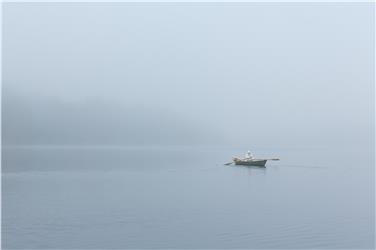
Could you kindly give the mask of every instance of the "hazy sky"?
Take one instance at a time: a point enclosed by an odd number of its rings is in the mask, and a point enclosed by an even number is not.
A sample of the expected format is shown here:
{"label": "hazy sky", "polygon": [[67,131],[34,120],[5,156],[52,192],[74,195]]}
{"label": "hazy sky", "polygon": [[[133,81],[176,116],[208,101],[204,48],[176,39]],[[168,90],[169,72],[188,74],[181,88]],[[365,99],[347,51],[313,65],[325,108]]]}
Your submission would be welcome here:
{"label": "hazy sky", "polygon": [[102,144],[188,144],[245,145],[253,147],[346,144],[370,145],[374,127],[374,7],[372,3],[100,3],[5,3],[3,7],[3,143],[8,144]]}

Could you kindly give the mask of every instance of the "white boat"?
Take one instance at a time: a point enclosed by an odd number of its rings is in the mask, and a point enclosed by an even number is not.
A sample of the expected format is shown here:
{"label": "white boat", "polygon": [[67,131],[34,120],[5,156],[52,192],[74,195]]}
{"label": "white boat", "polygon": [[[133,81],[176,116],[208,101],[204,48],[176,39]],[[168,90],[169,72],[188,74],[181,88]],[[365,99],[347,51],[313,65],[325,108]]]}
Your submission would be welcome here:
{"label": "white boat", "polygon": [[251,158],[245,159],[240,159],[235,157],[234,159],[233,157],[234,164],[237,165],[254,166],[266,167],[265,166],[268,159],[255,159]]}
{"label": "white boat", "polygon": [[224,165],[231,165],[231,164],[249,166],[254,166],[265,167],[267,161],[270,160],[278,161],[279,159],[277,158],[265,159],[247,158],[243,158],[243,159],[236,157],[234,157],[232,162],[227,163]]}

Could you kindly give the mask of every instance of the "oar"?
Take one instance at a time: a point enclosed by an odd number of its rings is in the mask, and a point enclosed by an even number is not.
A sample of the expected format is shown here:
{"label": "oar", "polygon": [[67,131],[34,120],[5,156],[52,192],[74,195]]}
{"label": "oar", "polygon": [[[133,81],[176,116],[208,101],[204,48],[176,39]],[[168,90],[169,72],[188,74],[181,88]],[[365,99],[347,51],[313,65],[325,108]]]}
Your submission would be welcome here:
{"label": "oar", "polygon": [[[227,166],[232,164],[235,162],[233,161],[231,162],[226,163],[223,165],[227,165]],[[234,157],[234,159],[243,160],[243,159],[236,157]]]}
{"label": "oar", "polygon": [[281,159],[277,158],[270,158],[272,159],[267,159],[270,160],[275,161],[279,161]]}

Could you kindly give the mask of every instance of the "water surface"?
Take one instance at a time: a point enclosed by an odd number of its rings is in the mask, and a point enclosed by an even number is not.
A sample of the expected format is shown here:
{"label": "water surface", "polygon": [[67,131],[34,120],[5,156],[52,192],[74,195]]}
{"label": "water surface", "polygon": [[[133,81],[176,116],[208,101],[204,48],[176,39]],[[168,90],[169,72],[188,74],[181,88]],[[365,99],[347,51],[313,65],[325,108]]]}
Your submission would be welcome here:
{"label": "water surface", "polygon": [[268,162],[266,168],[252,167],[223,166],[231,157],[244,151],[236,148],[180,147],[13,147],[3,148],[2,199],[2,239],[4,248],[102,248],[106,249],[117,248],[357,248],[374,248],[374,173],[372,153],[366,150],[356,149],[309,148],[303,149],[263,149],[252,151],[257,156],[281,157],[280,162]]}

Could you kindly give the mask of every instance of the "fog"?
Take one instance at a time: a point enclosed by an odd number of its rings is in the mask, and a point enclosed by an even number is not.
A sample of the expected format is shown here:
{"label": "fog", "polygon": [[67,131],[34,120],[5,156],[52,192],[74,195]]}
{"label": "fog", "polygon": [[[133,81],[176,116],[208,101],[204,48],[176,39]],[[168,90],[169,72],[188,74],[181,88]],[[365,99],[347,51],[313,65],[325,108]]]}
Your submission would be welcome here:
{"label": "fog", "polygon": [[374,141],[374,8],[373,3],[127,3],[5,3],[3,7],[3,46],[2,135],[3,145],[59,144],[152,145],[227,145],[254,147],[288,147],[342,145],[357,145],[369,147]]}

